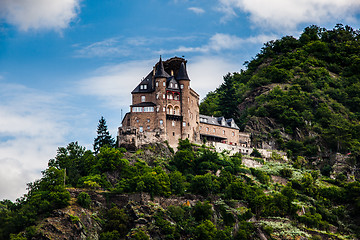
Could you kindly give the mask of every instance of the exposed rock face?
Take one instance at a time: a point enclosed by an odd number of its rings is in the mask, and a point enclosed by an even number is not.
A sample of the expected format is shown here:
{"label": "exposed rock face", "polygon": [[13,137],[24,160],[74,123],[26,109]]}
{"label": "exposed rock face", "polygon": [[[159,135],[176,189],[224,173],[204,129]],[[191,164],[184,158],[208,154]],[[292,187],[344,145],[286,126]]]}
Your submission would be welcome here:
{"label": "exposed rock face", "polygon": [[89,239],[99,239],[99,233],[101,229],[101,224],[96,220],[97,210],[94,211],[82,208],[75,204],[73,204],[68,207],[64,209],[60,209],[53,212],[51,216],[42,221],[39,225],[37,236],[32,239],[40,239],[44,240],[59,239],[69,240],[76,239],[82,240]]}

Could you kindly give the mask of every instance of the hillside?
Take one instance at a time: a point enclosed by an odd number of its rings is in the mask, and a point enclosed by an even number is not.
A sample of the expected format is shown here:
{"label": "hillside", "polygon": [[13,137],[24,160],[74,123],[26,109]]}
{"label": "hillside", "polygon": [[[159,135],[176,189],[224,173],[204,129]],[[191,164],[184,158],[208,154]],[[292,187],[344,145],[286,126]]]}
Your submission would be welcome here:
{"label": "hillside", "polygon": [[292,239],[297,240],[360,239],[360,183],[356,173],[359,161],[359,111],[360,83],[359,32],[340,25],[331,30],[321,29],[315,26],[306,28],[300,38],[286,37],[266,44],[260,53],[251,61],[247,63],[247,70],[225,76],[223,85],[207,96],[200,106],[202,113],[234,118],[242,129],[252,134],[254,147],[286,150],[289,158],[284,158],[274,150],[266,160],[255,148],[251,156],[216,152],[210,147],[193,144],[187,140],[180,140],[176,153],[166,142],[149,144],[136,149],[117,148],[108,132],[105,119],[101,118],[94,144],[95,152],[88,150],[74,142],[59,148],[54,159],[50,159],[41,179],[28,184],[28,193],[13,202],[6,200],[0,201],[0,239],[24,240],[79,239],[115,240],[120,239],[156,239],[233,240],[248,239],[265,240]]}
{"label": "hillside", "polygon": [[209,93],[200,105],[200,113],[218,116],[233,117],[242,129],[253,134],[253,142],[256,147],[261,147],[286,150],[289,156],[295,160],[299,155],[305,157],[307,165],[316,166],[320,169],[332,167],[336,163],[338,154],[343,154],[350,165],[342,169],[336,169],[338,174],[342,172],[349,177],[358,174],[356,166],[359,162],[360,144],[360,51],[359,32],[348,26],[343,26],[339,24],[333,30],[328,30],[314,26],[307,27],[298,39],[288,35],[278,40],[266,43],[259,53],[250,61],[245,63],[246,70],[225,76],[223,84],[213,92]]}
{"label": "hillside", "polygon": [[[102,147],[96,156],[75,143],[59,148],[57,156],[49,162],[49,168],[43,172],[43,178],[29,185],[29,193],[14,203],[7,200],[0,202],[0,239],[119,239],[292,239],[356,239],[360,231],[359,209],[360,182],[347,182],[345,177],[334,180],[322,175],[317,171],[297,167],[288,162],[284,162],[280,156],[274,153],[269,161],[256,157],[236,155],[230,156],[225,152],[217,153],[207,147],[192,145],[187,140],[179,142],[179,150],[174,154],[166,145],[160,144],[148,145],[134,152],[128,152],[124,149]],[[64,172],[66,168],[66,175],[64,187]]]}

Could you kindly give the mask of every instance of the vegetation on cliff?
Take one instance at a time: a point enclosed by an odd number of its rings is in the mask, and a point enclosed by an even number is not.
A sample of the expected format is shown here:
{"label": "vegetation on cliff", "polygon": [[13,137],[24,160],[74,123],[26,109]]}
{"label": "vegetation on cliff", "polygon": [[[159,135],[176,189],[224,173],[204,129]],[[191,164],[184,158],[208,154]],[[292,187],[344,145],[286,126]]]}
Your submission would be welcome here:
{"label": "vegetation on cliff", "polygon": [[271,139],[276,140],[276,147],[288,150],[295,158],[299,155],[313,157],[332,152],[350,153],[357,160],[360,152],[360,49],[360,32],[354,30],[350,27],[339,24],[333,30],[328,30],[315,26],[306,27],[299,39],[290,36],[286,36],[278,40],[266,43],[259,54],[252,60],[245,63],[246,70],[236,73],[225,75],[223,84],[213,92],[209,93],[200,105],[200,112],[204,114],[230,117],[234,118],[244,131],[256,132],[253,126],[260,120],[270,118],[276,120],[271,132],[254,134],[255,140],[267,141]]}
{"label": "vegetation on cliff", "polygon": [[[345,178],[331,179],[323,175],[318,171],[296,168],[291,164],[284,162],[274,153],[272,159],[265,160],[248,156],[244,158],[240,154],[217,153],[207,147],[193,145],[187,140],[179,142],[179,149],[173,156],[166,145],[158,144],[150,145],[130,154],[124,149],[102,147],[96,156],[76,143],[71,143],[66,147],[59,148],[56,158],[49,161],[49,168],[43,172],[43,178],[29,185],[29,193],[16,202],[2,201],[0,206],[0,239],[51,239],[71,233],[73,238],[78,239],[92,238],[98,239],[260,239],[260,235],[272,239],[294,239],[300,236],[309,239],[315,236],[331,237],[338,239],[352,238],[359,233],[360,189],[360,182],[347,182]],[[255,169],[244,165],[244,160],[261,162],[262,166]],[[66,209],[59,212],[54,215],[54,209]],[[65,187],[64,185],[64,172],[66,168]],[[139,198],[130,197],[140,193]],[[141,196],[149,196],[144,201]],[[95,222],[101,227],[93,226]],[[59,220],[45,220],[49,218]],[[118,199],[123,199],[120,204]]]}

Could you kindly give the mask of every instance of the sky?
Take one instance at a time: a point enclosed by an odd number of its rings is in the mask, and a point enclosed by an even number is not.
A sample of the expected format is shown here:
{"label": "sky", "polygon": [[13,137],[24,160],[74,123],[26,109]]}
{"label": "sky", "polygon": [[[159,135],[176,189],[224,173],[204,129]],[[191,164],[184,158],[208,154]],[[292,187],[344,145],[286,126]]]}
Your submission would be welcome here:
{"label": "sky", "polygon": [[123,115],[128,111],[131,99],[131,92],[150,71],[161,55],[164,60],[176,56],[185,57],[192,88],[199,93],[201,99],[205,97],[207,92],[215,90],[223,81],[223,76],[230,72],[237,72],[244,68],[243,63],[255,57],[265,42],[290,35],[298,38],[304,28],[313,24],[330,29],[339,23],[359,29],[360,19],[360,0],[154,0],[0,0],[0,200],[5,199],[15,200],[26,192],[26,184],[40,178],[42,170],[46,169],[48,161],[56,156],[57,148],[74,141],[91,150],[99,119],[104,116],[111,134],[115,138]]}

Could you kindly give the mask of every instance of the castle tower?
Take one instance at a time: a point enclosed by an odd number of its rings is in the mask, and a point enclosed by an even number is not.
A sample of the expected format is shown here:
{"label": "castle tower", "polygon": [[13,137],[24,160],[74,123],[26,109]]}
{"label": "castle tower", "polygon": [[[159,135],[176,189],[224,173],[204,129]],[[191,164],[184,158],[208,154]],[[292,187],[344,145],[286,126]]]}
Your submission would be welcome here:
{"label": "castle tower", "polygon": [[153,75],[153,78],[155,86],[155,99],[157,116],[156,120],[159,128],[162,134],[167,134],[166,121],[166,109],[167,105],[166,92],[166,81],[168,77],[170,77],[168,73],[164,70],[163,62],[160,55],[160,58],[155,68],[155,71]]}
{"label": "castle tower", "polygon": [[194,91],[190,87],[190,79],[188,76],[184,62],[182,62],[179,69],[178,73],[176,77],[180,85],[181,95],[181,114],[183,118],[181,133],[182,131],[182,139],[188,139],[193,142],[197,142],[200,140],[199,131],[199,109],[198,105],[199,99],[199,95]]}

